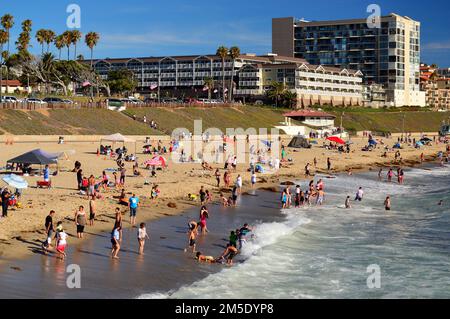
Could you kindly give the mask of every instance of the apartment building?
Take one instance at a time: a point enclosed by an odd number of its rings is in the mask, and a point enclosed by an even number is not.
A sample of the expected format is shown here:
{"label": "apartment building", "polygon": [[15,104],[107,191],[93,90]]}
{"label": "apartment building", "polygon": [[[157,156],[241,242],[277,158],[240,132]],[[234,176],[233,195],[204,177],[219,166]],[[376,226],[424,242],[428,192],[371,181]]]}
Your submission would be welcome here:
{"label": "apartment building", "polygon": [[331,66],[349,70],[360,70],[364,75],[364,82],[369,85],[374,83],[381,84],[385,88],[388,101],[395,106],[425,106],[425,93],[420,91],[419,67],[420,63],[420,22],[415,21],[408,17],[403,17],[396,14],[392,14],[380,18],[380,28],[374,28],[368,24],[366,19],[360,19],[310,22],[303,20],[298,20],[292,17],[284,18],[275,18],[272,22],[272,51],[281,55],[302,58],[315,65]]}
{"label": "apartment building", "polygon": [[420,70],[421,74],[420,78],[421,80],[421,89],[425,91],[426,97],[426,103],[431,107],[439,109],[450,109],[450,77],[441,74],[447,74],[441,71],[445,69],[440,69],[435,65],[421,64]]}

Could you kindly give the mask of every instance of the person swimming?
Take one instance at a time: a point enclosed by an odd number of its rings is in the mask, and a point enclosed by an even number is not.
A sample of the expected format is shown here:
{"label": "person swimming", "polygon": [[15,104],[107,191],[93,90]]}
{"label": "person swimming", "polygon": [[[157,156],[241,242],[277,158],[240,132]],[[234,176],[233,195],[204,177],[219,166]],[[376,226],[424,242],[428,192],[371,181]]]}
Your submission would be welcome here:
{"label": "person swimming", "polygon": [[196,255],[195,259],[199,261],[200,262],[212,263],[216,263],[216,259],[214,257],[210,256],[206,256],[201,253],[202,252],[197,252]]}

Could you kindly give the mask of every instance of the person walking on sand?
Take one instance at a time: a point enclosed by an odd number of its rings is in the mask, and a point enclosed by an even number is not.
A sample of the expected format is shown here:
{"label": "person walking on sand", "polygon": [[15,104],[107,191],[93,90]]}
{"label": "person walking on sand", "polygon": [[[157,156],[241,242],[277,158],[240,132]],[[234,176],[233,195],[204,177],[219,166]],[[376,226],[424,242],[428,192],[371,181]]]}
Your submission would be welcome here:
{"label": "person walking on sand", "polygon": [[125,185],[126,171],[125,164],[122,164],[120,171],[120,186],[124,187]]}
{"label": "person walking on sand", "polygon": [[135,227],[136,223],[136,219],[137,211],[139,204],[139,199],[134,193],[131,198],[130,196],[129,202],[130,214],[130,223],[132,227]]}
{"label": "person walking on sand", "polygon": [[329,157],[327,159],[327,171],[329,172],[331,169],[331,161]]}
{"label": "person walking on sand", "polygon": [[94,224],[96,213],[96,205],[95,200],[96,202],[96,196],[94,195],[92,195],[90,200],[89,203],[90,214],[89,215],[89,225],[91,226],[95,225]]}
{"label": "person walking on sand", "polygon": [[51,210],[48,216],[46,217],[45,222],[45,228],[46,234],[47,236],[45,241],[42,246],[45,251],[46,252],[52,248],[52,239],[53,233],[55,229],[54,228],[53,219],[55,212],[54,210]]}
{"label": "person walking on sand", "polygon": [[310,171],[310,163],[307,163],[305,167],[305,177],[307,177],[311,176]]}
{"label": "person walking on sand", "polygon": [[9,199],[11,196],[11,195],[10,191],[6,188],[5,187],[1,193],[2,211],[2,217],[5,218],[7,217],[8,213]]}
{"label": "person walking on sand", "polygon": [[77,212],[76,210],[74,221],[75,219],[75,223],[77,231],[77,238],[81,239],[83,238],[84,230],[84,229],[86,225],[86,213],[83,206],[79,206],[79,208]]}
{"label": "person walking on sand", "polygon": [[141,255],[145,254],[144,253],[145,240],[148,239],[150,239],[147,233],[146,229],[146,225],[145,223],[141,223],[138,232],[139,253]]}
{"label": "person walking on sand", "polygon": [[390,196],[387,196],[384,202],[385,209],[386,211],[390,211],[391,209],[391,201]]}
{"label": "person walking on sand", "polygon": [[111,254],[111,258],[115,259],[119,259],[118,254],[120,250],[120,232],[121,228],[120,226],[114,228],[111,234],[111,241],[112,247]]}
{"label": "person walking on sand", "polygon": [[96,184],[95,177],[92,175],[91,175],[88,180],[88,190],[87,194],[88,200],[90,196],[95,196],[95,182]]}
{"label": "person walking on sand", "polygon": [[82,169],[79,169],[76,174],[77,174],[77,186],[78,190],[81,190],[82,187],[83,173]]}
{"label": "person walking on sand", "polygon": [[217,188],[220,188],[220,183],[221,175],[219,169],[216,169],[215,174],[215,176],[217,184]]}

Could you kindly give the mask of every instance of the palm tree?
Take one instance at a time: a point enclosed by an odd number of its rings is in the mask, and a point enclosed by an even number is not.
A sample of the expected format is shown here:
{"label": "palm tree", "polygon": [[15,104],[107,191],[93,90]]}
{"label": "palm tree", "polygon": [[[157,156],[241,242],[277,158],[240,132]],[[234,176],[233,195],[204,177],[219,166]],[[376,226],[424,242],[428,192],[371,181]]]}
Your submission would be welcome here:
{"label": "palm tree", "polygon": [[3,50],[4,46],[7,42],[8,41],[8,37],[7,32],[1,29],[0,30],[0,66],[3,61]]}
{"label": "palm tree", "polygon": [[205,86],[208,90],[208,99],[211,100],[211,92],[214,88],[214,79],[211,77],[207,77],[205,78],[204,79],[204,84]]}
{"label": "palm tree", "polygon": [[72,39],[72,32],[70,31],[66,31],[61,35],[63,36],[64,46],[66,46],[68,51],[68,57],[67,59],[69,62],[70,58],[70,47],[73,42]]}
{"label": "palm tree", "polygon": [[293,92],[290,90],[285,90],[285,91],[282,95],[283,98],[289,108],[292,108],[293,105],[296,104],[297,98],[297,93]]}
{"label": "palm tree", "polygon": [[41,29],[37,31],[35,37],[38,42],[41,46],[41,55],[45,54],[44,53],[44,45],[46,38],[46,31],[48,30],[42,29]]}
{"label": "palm tree", "polygon": [[77,45],[79,41],[80,41],[82,37],[82,33],[78,30],[69,31],[71,32],[71,42],[74,46],[74,59],[76,59],[77,55]]}
{"label": "palm tree", "polygon": [[235,61],[240,55],[240,50],[238,47],[234,46],[235,47],[231,47],[229,51],[229,55],[232,61],[232,70],[230,82],[229,102],[231,103],[233,98],[233,85],[234,75]]}
{"label": "palm tree", "polygon": [[[3,49],[8,40],[8,36],[7,32],[1,29],[0,30],[0,81],[1,82],[2,77],[3,73],[3,67],[2,69],[3,63],[3,58],[4,54]],[[0,91],[0,95],[1,95],[2,85],[2,83],[0,83]]]}
{"label": "palm tree", "polygon": [[32,21],[28,19],[22,22],[22,28],[23,32],[30,33],[32,29]]}
{"label": "palm tree", "polygon": [[65,40],[63,35],[58,35],[60,36],[56,36],[54,42],[55,46],[59,51],[59,60],[61,60],[61,51],[62,49],[65,45]]}
{"label": "palm tree", "polygon": [[[6,14],[1,17],[0,22],[7,34],[7,49],[6,54],[2,53],[3,57],[5,60],[9,57],[10,53],[10,30],[14,25],[14,18],[11,14]],[[8,81],[9,73],[9,69],[10,68],[6,67],[6,91],[8,92],[9,88]]]}
{"label": "palm tree", "polygon": [[22,31],[19,36],[18,40],[16,42],[17,48],[20,54],[22,54],[25,58],[25,56],[29,56],[28,49],[31,38],[30,34],[32,29],[32,21],[30,20],[24,20],[22,23]]}
{"label": "palm tree", "polygon": [[94,47],[98,44],[99,38],[100,38],[98,33],[94,32],[89,32],[85,37],[85,41],[86,45],[90,48],[91,52],[91,70],[93,66],[93,53]]}
{"label": "palm tree", "polygon": [[226,47],[222,46],[221,46],[217,49],[216,54],[216,56],[220,57],[222,61],[222,95],[223,101],[225,104],[225,59],[227,58],[228,54],[228,50]]}
{"label": "palm tree", "polygon": [[284,83],[280,82],[273,81],[270,86],[270,88],[268,92],[267,91],[268,97],[275,99],[276,103],[276,107],[278,107],[278,103],[279,99],[283,94],[285,91],[285,87]]}
{"label": "palm tree", "polygon": [[50,48],[50,44],[54,41],[56,36],[55,32],[49,29],[47,30],[45,30],[44,37],[44,41],[47,45],[47,53],[49,52]]}

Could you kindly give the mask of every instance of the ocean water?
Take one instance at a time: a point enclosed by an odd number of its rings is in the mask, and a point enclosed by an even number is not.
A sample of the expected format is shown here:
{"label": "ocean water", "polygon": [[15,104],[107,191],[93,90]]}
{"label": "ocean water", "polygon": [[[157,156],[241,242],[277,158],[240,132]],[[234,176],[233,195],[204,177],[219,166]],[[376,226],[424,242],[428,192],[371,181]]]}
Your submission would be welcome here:
{"label": "ocean water", "polygon": [[[195,282],[170,291],[142,293],[139,298],[291,298],[450,298],[450,167],[441,167],[429,169],[412,169],[405,172],[405,186],[378,180],[377,173],[372,172],[350,176],[339,176],[335,179],[325,179],[326,200],[324,206],[283,210],[283,218],[274,222],[260,222],[255,231],[255,239],[244,247],[242,255],[245,261],[211,274]],[[380,288],[369,288],[367,281],[370,274],[367,268],[372,265],[379,267]],[[350,210],[343,207],[347,194],[353,199],[360,185],[366,191],[363,202],[353,202]],[[392,211],[386,213],[383,203],[388,194],[392,199]],[[273,193],[273,197],[276,201],[279,195]],[[304,189],[307,185],[303,182],[300,186]],[[445,201],[442,206],[438,205],[441,200]]]}

